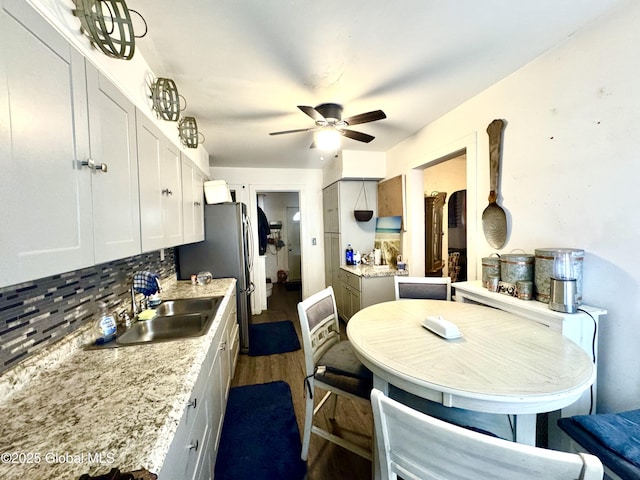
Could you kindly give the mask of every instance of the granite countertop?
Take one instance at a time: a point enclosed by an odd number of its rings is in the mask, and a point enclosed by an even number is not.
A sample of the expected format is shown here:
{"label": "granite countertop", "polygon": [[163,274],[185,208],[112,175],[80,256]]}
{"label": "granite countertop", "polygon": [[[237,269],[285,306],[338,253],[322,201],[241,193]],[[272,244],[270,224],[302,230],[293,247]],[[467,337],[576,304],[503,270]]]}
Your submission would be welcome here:
{"label": "granite countertop", "polygon": [[350,273],[363,277],[374,277],[397,276],[408,276],[409,273],[407,269],[403,270],[398,270],[388,265],[382,266],[367,265],[361,264],[354,266],[341,266],[340,268]]}
{"label": "granite countertop", "polygon": [[154,344],[95,350],[84,350],[83,346],[92,340],[91,325],[84,326],[46,351],[28,359],[0,377],[0,476],[3,480],[18,479],[76,479],[85,472],[94,475],[107,473],[113,467],[128,471],[144,468],[156,473],[160,470],[202,365],[235,285],[236,279],[220,279],[203,286],[195,286],[188,282],[171,281],[163,285],[162,298],[190,298],[225,295],[208,333],[200,337]]}

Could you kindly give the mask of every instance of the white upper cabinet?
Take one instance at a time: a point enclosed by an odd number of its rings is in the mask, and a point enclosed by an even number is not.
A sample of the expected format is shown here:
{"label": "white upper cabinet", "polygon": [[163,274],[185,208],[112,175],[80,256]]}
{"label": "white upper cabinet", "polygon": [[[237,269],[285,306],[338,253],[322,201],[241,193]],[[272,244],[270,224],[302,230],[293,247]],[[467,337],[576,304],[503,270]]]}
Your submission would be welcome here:
{"label": "white upper cabinet", "polygon": [[137,111],[137,141],[139,168],[140,207],[142,246],[142,251],[150,251],[182,244],[184,238],[183,229],[182,196],[181,176],[182,168],[178,147],[170,143],[157,126],[149,118]]}
{"label": "white upper cabinet", "polygon": [[163,202],[163,224],[166,242],[164,246],[169,247],[176,246],[182,244],[184,240],[182,196],[182,165],[180,152],[178,147],[165,138],[163,151],[162,180]]}
{"label": "white upper cabinet", "polygon": [[[100,263],[141,253],[140,213],[138,183],[138,164],[136,146],[135,108],[120,91],[91,65],[87,63],[87,75],[89,106],[89,118],[91,158],[95,165],[91,175],[93,198],[93,214],[95,262]],[[103,164],[106,172],[99,169]]]}
{"label": "white upper cabinet", "polygon": [[89,157],[86,83],[83,57],[23,0],[4,0],[0,12],[0,172],[0,202],[2,225],[0,236],[0,287],[92,265],[94,261],[92,226],[91,171],[80,163]]}
{"label": "white upper cabinet", "polygon": [[204,198],[204,194],[203,189],[204,179],[198,168],[184,153],[182,156],[182,180],[184,229],[184,243],[191,243],[204,240],[204,224],[203,220]]}

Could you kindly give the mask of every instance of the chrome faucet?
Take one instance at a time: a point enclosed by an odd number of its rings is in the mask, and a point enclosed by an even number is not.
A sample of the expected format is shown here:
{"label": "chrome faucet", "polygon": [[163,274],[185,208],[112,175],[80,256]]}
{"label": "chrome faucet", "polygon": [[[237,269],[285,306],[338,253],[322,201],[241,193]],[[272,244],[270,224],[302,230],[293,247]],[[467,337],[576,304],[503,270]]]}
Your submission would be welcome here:
{"label": "chrome faucet", "polygon": [[132,314],[132,318],[136,318],[139,312],[138,309],[136,302],[135,295],[135,290],[133,285],[131,288],[131,294]]}

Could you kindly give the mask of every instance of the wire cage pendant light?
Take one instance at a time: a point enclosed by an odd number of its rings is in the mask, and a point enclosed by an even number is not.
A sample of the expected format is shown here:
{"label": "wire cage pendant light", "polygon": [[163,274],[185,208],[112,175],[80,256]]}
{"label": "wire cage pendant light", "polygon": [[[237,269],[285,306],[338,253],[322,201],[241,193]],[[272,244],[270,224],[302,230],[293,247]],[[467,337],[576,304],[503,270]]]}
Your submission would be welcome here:
{"label": "wire cage pendant light", "polygon": [[76,7],[72,12],[80,20],[82,32],[89,37],[91,43],[109,57],[130,60],[135,52],[135,37],[130,12],[134,12],[141,18],[145,25],[145,32],[136,38],[142,38],[147,32],[146,20],[136,11],[128,9],[125,0],[73,0]]}
{"label": "wire cage pendant light", "polygon": [[[151,89],[152,107],[160,119],[171,121],[178,121],[180,113],[187,106],[183,96],[179,95],[175,82],[171,79],[167,78],[157,78],[152,82]],[[181,98],[185,102],[181,109]]]}
{"label": "wire cage pendant light", "polygon": [[178,124],[179,135],[181,142],[185,147],[192,148],[197,148],[199,144],[204,142],[204,135],[198,131],[197,123],[194,117],[185,116],[181,118]]}

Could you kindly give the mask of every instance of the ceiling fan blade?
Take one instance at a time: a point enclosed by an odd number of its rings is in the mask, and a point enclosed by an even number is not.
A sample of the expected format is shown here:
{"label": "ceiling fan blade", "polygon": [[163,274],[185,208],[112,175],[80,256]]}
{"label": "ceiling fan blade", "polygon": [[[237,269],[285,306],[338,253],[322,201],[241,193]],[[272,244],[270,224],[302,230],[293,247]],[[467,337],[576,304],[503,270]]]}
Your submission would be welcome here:
{"label": "ceiling fan blade", "polygon": [[303,132],[307,132],[315,130],[315,128],[307,128],[303,129],[297,129],[284,131],[272,132],[268,134],[270,135],[279,135],[286,134]]}
{"label": "ceiling fan blade", "polygon": [[304,113],[310,117],[315,121],[324,121],[325,117],[321,114],[314,108],[310,106],[298,106],[299,109]]}
{"label": "ceiling fan blade", "polygon": [[342,135],[349,138],[362,142],[367,143],[371,142],[375,137],[364,133],[351,130],[343,129],[339,130]]}
{"label": "ceiling fan blade", "polygon": [[356,115],[343,120],[349,125],[353,125],[371,122],[387,118],[386,115],[382,110],[378,110]]}

